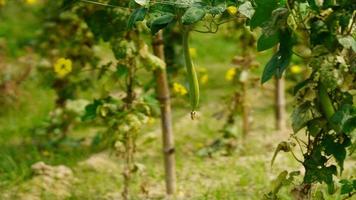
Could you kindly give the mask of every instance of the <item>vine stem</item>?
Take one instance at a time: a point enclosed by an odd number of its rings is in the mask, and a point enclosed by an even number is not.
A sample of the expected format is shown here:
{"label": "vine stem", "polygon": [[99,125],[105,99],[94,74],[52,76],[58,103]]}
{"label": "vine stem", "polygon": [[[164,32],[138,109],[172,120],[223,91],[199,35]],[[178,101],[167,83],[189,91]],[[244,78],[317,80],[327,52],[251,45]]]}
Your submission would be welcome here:
{"label": "vine stem", "polygon": [[[129,200],[130,196],[130,187],[132,176],[132,171],[134,163],[135,141],[134,132],[132,129],[131,132],[126,132],[124,136],[125,138],[125,142],[124,167],[122,174],[123,175],[124,183],[122,194],[123,199],[125,200]],[[126,97],[125,106],[127,110],[128,110],[132,109],[132,105],[134,101],[135,97],[134,90],[134,83],[136,68],[136,63],[134,59],[129,59],[129,66],[128,74],[126,82]]]}
{"label": "vine stem", "polygon": [[346,197],[341,200],[346,200],[350,198],[354,195],[356,194],[356,192],[352,192],[354,193],[351,193]]}
{"label": "vine stem", "polygon": [[81,2],[93,4],[101,6],[109,7],[114,8],[129,9],[129,8],[117,6],[112,5],[98,2],[97,1],[85,0],[80,0]]}
{"label": "vine stem", "polygon": [[355,23],[356,19],[356,15],[354,12],[353,15],[350,27],[348,31],[347,30],[347,34],[350,34],[351,33]]}

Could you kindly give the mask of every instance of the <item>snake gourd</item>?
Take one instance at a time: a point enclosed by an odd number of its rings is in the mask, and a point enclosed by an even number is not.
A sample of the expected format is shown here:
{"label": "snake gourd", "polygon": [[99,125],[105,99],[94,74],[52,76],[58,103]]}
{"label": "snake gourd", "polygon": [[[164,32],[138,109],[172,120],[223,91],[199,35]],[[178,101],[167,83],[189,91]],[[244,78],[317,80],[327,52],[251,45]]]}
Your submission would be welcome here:
{"label": "snake gourd", "polygon": [[189,93],[192,111],[191,114],[193,120],[195,117],[196,112],[195,112],[199,104],[199,85],[197,73],[194,64],[193,64],[189,50],[189,31],[185,30],[183,34],[183,51],[185,62],[188,77],[189,87]]}

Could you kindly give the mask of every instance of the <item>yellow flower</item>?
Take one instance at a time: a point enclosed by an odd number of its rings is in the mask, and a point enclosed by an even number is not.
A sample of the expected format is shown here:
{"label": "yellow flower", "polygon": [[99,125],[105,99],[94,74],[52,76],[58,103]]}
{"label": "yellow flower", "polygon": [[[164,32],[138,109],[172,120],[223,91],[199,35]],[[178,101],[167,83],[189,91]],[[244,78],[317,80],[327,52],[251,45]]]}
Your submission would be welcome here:
{"label": "yellow flower", "polygon": [[295,65],[291,66],[290,70],[292,74],[300,74],[302,72],[302,68],[298,65]]}
{"label": "yellow flower", "polygon": [[0,6],[4,6],[6,4],[6,0],[0,0]]}
{"label": "yellow flower", "polygon": [[54,65],[54,71],[60,79],[64,77],[72,71],[72,61],[69,59],[63,58],[59,58]]}
{"label": "yellow flower", "polygon": [[197,52],[196,48],[189,48],[189,53],[192,58],[196,58],[197,54]]}
{"label": "yellow flower", "polygon": [[203,85],[207,83],[209,79],[208,74],[203,74],[205,75],[202,75],[200,79],[200,83]]}
{"label": "yellow flower", "polygon": [[236,69],[235,68],[231,68],[226,72],[225,77],[225,79],[228,81],[232,81],[234,78],[236,74]]}
{"label": "yellow flower", "polygon": [[187,94],[188,92],[186,88],[182,85],[178,83],[174,83],[173,86],[173,91],[178,94],[183,96]]}
{"label": "yellow flower", "polygon": [[147,123],[151,125],[155,123],[156,119],[155,121],[155,118],[151,117],[150,116]]}
{"label": "yellow flower", "polygon": [[197,70],[199,73],[207,73],[208,69],[207,71],[207,68],[203,67],[198,67]]}
{"label": "yellow flower", "polygon": [[229,6],[227,9],[227,10],[230,15],[234,15],[238,12],[238,8],[235,6]]}
{"label": "yellow flower", "polygon": [[31,5],[33,5],[37,3],[39,1],[37,0],[25,0],[25,3]]}
{"label": "yellow flower", "polygon": [[49,154],[51,153],[45,150],[41,152],[43,153],[42,154],[47,157],[47,156],[51,155]]}

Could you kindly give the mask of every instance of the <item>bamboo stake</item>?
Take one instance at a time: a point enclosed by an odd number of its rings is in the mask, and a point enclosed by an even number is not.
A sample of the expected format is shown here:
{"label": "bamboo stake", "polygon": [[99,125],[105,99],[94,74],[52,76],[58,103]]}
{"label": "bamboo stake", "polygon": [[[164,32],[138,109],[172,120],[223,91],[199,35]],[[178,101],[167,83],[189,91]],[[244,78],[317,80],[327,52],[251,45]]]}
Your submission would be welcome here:
{"label": "bamboo stake", "polygon": [[[174,138],[172,126],[171,106],[169,88],[167,78],[166,70],[158,69],[154,72],[156,79],[157,89],[157,97],[160,103],[162,132],[163,145],[164,163],[165,171],[166,193],[169,195],[174,195],[176,188],[176,178],[175,159]],[[161,31],[156,34],[153,40],[153,50],[155,55],[161,59],[165,61],[164,53],[164,49],[162,31]]]}
{"label": "bamboo stake", "polygon": [[286,103],[285,96],[285,82],[284,78],[279,78],[281,79],[276,78],[275,81],[275,113],[276,125],[276,129],[279,131],[284,131],[286,127],[285,125],[286,121],[285,119],[286,114],[285,107]]}
{"label": "bamboo stake", "polygon": [[246,137],[248,134],[250,129],[249,118],[249,109],[247,97],[247,90],[248,80],[246,80],[246,81],[242,83],[242,127],[243,137]]}

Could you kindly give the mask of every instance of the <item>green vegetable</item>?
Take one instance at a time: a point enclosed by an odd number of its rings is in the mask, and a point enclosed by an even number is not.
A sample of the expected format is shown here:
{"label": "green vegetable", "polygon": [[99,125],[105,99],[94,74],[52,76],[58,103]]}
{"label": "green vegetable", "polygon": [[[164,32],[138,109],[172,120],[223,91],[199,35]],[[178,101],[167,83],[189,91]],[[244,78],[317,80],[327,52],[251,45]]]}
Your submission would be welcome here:
{"label": "green vegetable", "polygon": [[325,87],[322,83],[319,83],[319,99],[321,107],[322,110],[325,116],[329,121],[333,115],[335,112],[335,111],[329,96]]}
{"label": "green vegetable", "polygon": [[192,117],[194,120],[195,110],[197,109],[199,102],[199,86],[197,74],[193,63],[189,52],[189,45],[188,41],[189,37],[189,31],[185,30],[183,34],[183,51],[185,59],[186,68],[188,76],[189,86],[189,91],[191,104],[192,110]]}

